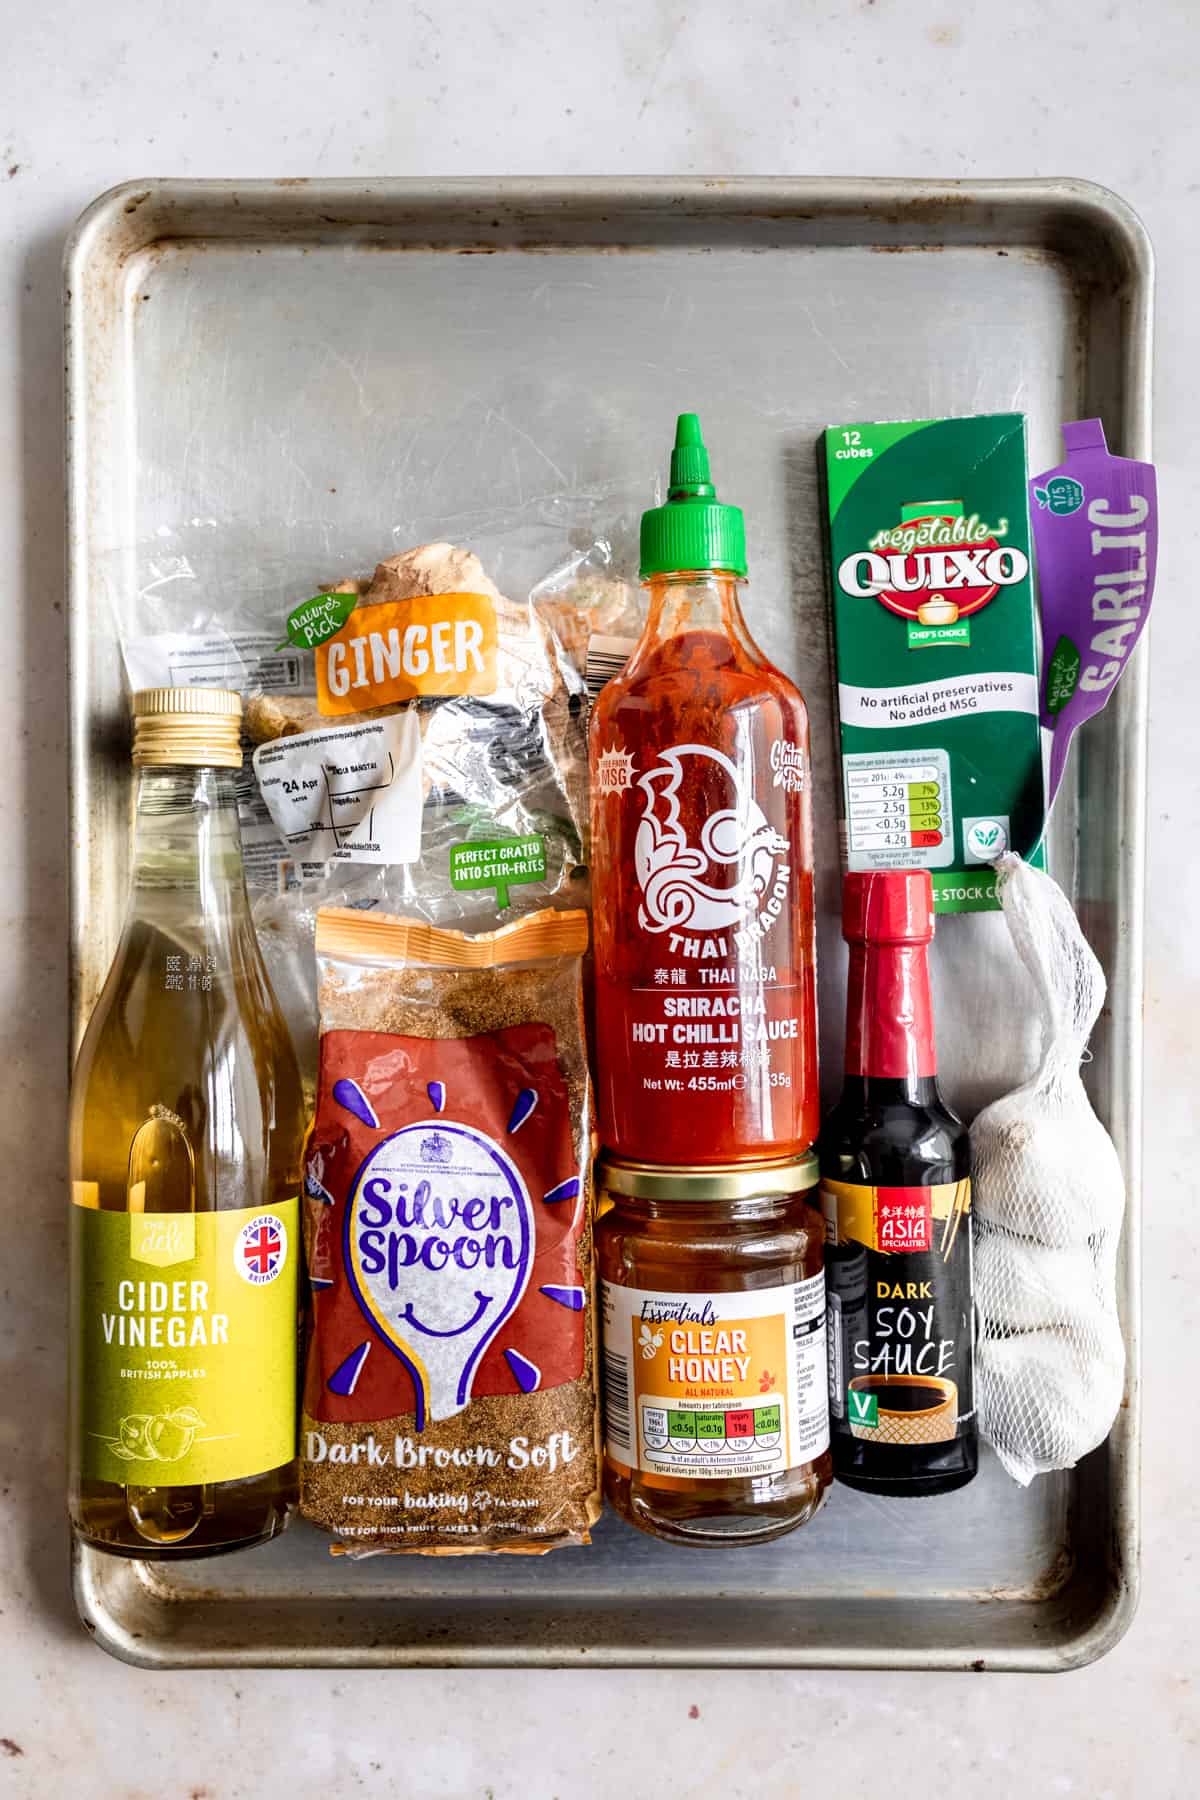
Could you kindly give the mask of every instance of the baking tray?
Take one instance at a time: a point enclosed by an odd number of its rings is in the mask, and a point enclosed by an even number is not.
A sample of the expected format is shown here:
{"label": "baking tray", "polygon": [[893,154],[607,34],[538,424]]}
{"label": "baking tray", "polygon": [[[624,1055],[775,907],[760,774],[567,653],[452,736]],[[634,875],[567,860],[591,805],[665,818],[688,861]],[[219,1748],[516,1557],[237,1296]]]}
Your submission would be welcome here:
{"label": "baking tray", "polygon": [[[723,493],[747,507],[753,578],[746,604],[754,633],[805,689],[814,716],[824,1069],[840,1067],[841,951],[837,933],[836,819],[814,440],[827,421],[1016,409],[1028,414],[1031,469],[1057,462],[1061,419],[1102,414],[1115,452],[1149,457],[1152,256],[1138,219],[1108,192],[1078,181],[992,182],[631,180],[131,183],[100,198],[82,218],[67,247],[74,1019],[81,1031],[112,953],[125,897],[130,806],[126,706],[110,600],[129,546],[180,518],[236,519],[272,537],[296,596],[313,590],[307,525],[318,514],[373,562],[408,503],[452,521],[466,494],[485,491],[498,510],[636,482],[644,504],[678,409],[699,408]],[[1122,1635],[1135,1605],[1138,1563],[1138,1255],[1146,665],[1142,648],[1112,703],[1079,739],[1049,848],[1110,978],[1086,1079],[1123,1160],[1130,1198],[1118,1283],[1130,1363],[1126,1399],[1109,1442],[1072,1472],[1018,1489],[988,1454],[973,1486],[935,1501],[901,1502],[838,1490],[814,1524],[771,1546],[704,1553],[661,1545],[606,1517],[591,1548],[529,1558],[338,1560],[302,1525],[275,1543],[218,1560],[160,1568],[75,1549],[80,1616],[105,1649],[139,1665],[738,1665],[1062,1669],[1098,1657]],[[941,1058],[951,1095],[970,1110],[1022,1075],[1029,1049],[1022,992],[995,915],[940,920],[937,974]]]}

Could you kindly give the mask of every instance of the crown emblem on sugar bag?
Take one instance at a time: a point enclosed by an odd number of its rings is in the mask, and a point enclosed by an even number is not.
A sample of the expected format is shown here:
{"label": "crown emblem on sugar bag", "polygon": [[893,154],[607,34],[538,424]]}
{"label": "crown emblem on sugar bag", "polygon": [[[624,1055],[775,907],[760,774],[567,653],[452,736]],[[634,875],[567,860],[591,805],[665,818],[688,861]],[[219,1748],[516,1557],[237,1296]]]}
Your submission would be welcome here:
{"label": "crown emblem on sugar bag", "polygon": [[449,1137],[442,1133],[434,1131],[423,1140],[420,1151],[420,1158],[423,1163],[445,1166],[451,1163],[453,1156],[453,1146]]}

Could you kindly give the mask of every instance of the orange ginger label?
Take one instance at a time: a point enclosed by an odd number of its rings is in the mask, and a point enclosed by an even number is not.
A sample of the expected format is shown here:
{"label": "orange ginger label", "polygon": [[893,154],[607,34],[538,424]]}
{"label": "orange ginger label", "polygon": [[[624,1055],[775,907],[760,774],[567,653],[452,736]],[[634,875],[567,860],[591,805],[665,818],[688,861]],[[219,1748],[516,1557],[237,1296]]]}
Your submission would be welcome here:
{"label": "orange ginger label", "polygon": [[488,596],[470,593],[446,593],[355,608],[338,631],[315,649],[318,709],[326,716],[344,716],[417,698],[494,694],[497,684],[497,622],[494,602]]}

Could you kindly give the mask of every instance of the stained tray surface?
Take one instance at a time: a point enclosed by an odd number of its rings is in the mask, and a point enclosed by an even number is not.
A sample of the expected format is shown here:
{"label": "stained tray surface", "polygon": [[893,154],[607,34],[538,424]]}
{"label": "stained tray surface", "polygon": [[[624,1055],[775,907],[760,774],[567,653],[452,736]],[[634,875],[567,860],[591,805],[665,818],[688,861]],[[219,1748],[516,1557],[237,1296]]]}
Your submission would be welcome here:
{"label": "stained tray surface", "polygon": [[[228,536],[257,587],[274,580],[290,601],[437,528],[451,538],[463,516],[571,517],[571,496],[585,494],[626,558],[678,409],[700,410],[722,494],[746,507],[751,564],[747,617],[765,649],[801,683],[813,716],[818,839],[823,1067],[835,1086],[841,1048],[842,947],[838,941],[835,779],[815,439],[827,422],[1019,409],[1028,416],[1031,469],[1058,461],[1060,420],[1102,412],[1115,450],[1148,455],[1150,251],[1122,203],[1082,184],[779,183],[140,184],[104,198],[84,217],[68,252],[76,1024],[81,1029],[111,954],[124,902],[129,810],[123,691],[112,609],[153,535],[203,527]],[[1087,737],[1056,815],[1050,856],[1110,974],[1110,1002],[1093,1047],[1091,1094],[1121,1150],[1132,1195],[1120,1283],[1131,1358],[1128,1401],[1110,1443],[1073,1473],[1017,1489],[988,1454],[972,1487],[934,1502],[899,1502],[838,1490],[813,1525],[774,1545],[704,1554],[662,1546],[606,1518],[591,1548],[541,1558],[333,1559],[304,1527],[255,1552],[157,1571],[77,1549],[77,1591],[84,1620],[115,1653],[146,1663],[707,1662],[1053,1668],[1098,1655],[1125,1627],[1136,1586],[1137,1185],[1144,673],[1140,663]],[[936,991],[940,1055],[951,1097],[970,1112],[1028,1072],[1025,996],[997,916],[940,920]],[[505,579],[535,578],[515,557]]]}

